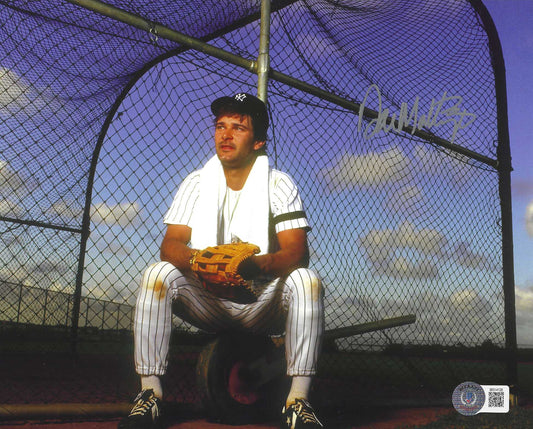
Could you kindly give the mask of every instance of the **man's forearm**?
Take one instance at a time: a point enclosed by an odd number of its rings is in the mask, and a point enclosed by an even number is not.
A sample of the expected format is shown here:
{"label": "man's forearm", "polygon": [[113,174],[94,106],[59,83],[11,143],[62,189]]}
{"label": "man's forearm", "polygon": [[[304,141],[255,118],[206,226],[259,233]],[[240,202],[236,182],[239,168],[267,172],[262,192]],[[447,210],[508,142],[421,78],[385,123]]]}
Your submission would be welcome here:
{"label": "man's forearm", "polygon": [[195,251],[183,243],[177,240],[165,240],[161,247],[160,257],[162,261],[166,261],[171,263],[182,272],[186,272],[190,270],[190,260],[194,252]]}
{"label": "man's forearm", "polygon": [[261,274],[272,275],[278,277],[280,277],[288,274],[295,269],[308,266],[308,254],[303,254],[293,253],[289,251],[280,250],[279,252],[255,256],[251,258],[251,262],[257,267],[252,271],[255,276]]}

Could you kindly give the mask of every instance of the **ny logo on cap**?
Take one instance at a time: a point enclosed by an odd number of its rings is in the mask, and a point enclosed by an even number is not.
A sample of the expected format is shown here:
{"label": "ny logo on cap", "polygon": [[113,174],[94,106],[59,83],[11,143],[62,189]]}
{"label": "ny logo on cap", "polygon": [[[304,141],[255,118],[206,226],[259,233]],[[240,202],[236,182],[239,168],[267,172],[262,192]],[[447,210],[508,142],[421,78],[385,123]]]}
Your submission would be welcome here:
{"label": "ny logo on cap", "polygon": [[234,97],[236,100],[241,102],[245,100],[246,96],[246,94],[240,93],[238,95],[237,93]]}

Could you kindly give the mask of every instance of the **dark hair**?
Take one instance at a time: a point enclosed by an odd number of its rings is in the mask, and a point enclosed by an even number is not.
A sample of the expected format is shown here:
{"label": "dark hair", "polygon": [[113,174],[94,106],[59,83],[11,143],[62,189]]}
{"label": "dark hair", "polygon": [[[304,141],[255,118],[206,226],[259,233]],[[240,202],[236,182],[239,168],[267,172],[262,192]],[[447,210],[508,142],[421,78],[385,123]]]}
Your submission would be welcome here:
{"label": "dark hair", "polygon": [[254,138],[258,141],[266,141],[267,137],[267,131],[269,124],[269,119],[266,104],[258,98],[250,94],[244,93],[239,93],[231,97],[225,96],[219,98],[212,102],[211,109],[217,119],[223,114],[234,114],[249,115],[251,119],[254,134]]}
{"label": "dark hair", "polygon": [[257,151],[266,153],[267,128],[264,126],[264,122],[258,116],[248,113],[244,113],[238,109],[234,108],[231,106],[222,106],[218,111],[215,119],[215,123],[221,116],[229,114],[231,115],[234,114],[241,115],[241,121],[243,116],[249,116],[251,120],[252,124],[254,139],[257,141],[265,141],[265,145]]}

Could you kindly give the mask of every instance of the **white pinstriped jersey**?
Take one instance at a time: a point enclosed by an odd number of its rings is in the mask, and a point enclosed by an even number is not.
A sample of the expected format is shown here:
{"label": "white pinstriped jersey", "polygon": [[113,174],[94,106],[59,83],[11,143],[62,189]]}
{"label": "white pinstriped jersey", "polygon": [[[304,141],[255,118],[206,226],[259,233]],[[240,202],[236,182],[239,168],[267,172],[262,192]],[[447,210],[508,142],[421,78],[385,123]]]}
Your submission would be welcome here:
{"label": "white pinstriped jersey", "polygon": [[[309,268],[297,268],[284,277],[275,279],[265,276],[253,279],[252,287],[257,294],[257,302],[242,304],[215,297],[193,276],[184,275],[174,266],[168,262],[163,261],[151,265],[145,272],[138,297],[134,321],[135,349],[135,368],[140,375],[162,375],[166,373],[173,312],[182,319],[205,331],[214,332],[237,330],[269,335],[285,333],[285,342],[288,376],[310,376],[315,374],[324,328],[323,291],[320,278]],[[269,223],[271,245],[277,242],[275,234],[285,230],[297,228],[310,229],[298,191],[291,177],[277,170],[270,170],[269,183],[270,218]],[[187,176],[179,188],[164,220],[165,224],[193,225],[192,218],[199,200],[200,184],[200,173],[196,171]],[[272,245],[270,251],[275,251]]]}
{"label": "white pinstriped jersey", "polygon": [[[288,174],[271,168],[269,178],[270,218],[269,222],[270,234],[271,252],[276,250],[277,242],[275,234],[285,230],[299,228],[309,230],[310,228],[297,187],[292,178]],[[197,170],[186,177],[180,186],[168,211],[164,217],[164,224],[175,224],[191,226],[195,205],[199,200],[200,180],[200,171]]]}

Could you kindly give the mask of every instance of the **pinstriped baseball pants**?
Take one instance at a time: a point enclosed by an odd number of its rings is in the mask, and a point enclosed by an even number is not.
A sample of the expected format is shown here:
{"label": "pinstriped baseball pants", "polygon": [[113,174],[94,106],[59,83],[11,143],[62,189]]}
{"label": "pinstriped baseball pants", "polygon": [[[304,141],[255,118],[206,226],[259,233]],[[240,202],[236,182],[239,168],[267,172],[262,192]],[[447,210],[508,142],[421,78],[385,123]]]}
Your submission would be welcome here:
{"label": "pinstriped baseball pants", "polygon": [[281,334],[285,332],[285,351],[287,362],[287,375],[292,376],[298,375],[303,376],[315,374],[324,328],[324,315],[323,292],[321,281],[312,270],[304,268],[297,269],[284,279],[277,279],[267,284],[255,303],[247,304],[239,304],[217,298],[205,290],[198,280],[184,275],[169,262],[159,262],[150,266],[144,274],[137,302],[134,321],[135,363],[137,373],[141,375],[163,375],[166,371],[170,336],[172,327],[172,312],[182,319],[205,331],[214,332],[231,329],[261,334]]}

